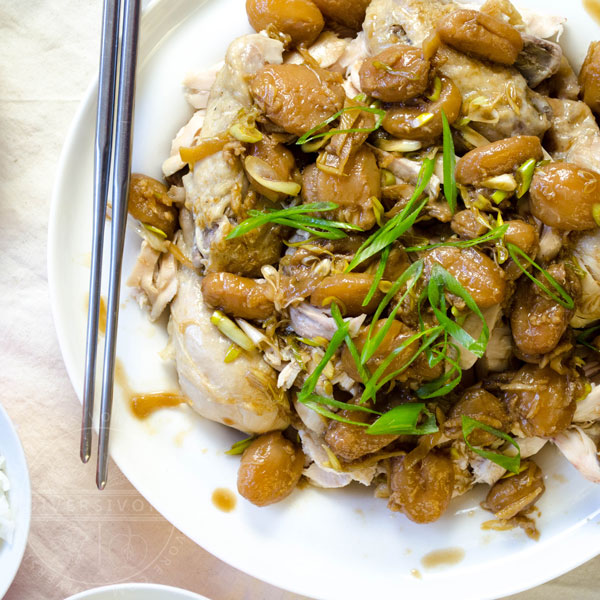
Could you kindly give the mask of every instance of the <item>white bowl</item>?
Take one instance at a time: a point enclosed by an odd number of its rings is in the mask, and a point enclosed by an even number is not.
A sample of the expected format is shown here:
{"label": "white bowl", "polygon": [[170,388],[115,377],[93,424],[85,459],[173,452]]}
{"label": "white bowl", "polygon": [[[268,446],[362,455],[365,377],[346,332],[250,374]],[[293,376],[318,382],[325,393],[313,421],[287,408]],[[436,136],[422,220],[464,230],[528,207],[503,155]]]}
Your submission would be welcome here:
{"label": "white bowl", "polygon": [[0,453],[6,458],[6,472],[11,484],[9,495],[9,502],[15,514],[16,525],[14,538],[11,544],[0,540],[0,598],[2,598],[11,584],[17,572],[23,557],[28,537],[31,517],[31,492],[29,474],[24,451],[16,431],[8,415],[0,403]]}
{"label": "white bowl", "polygon": [[97,588],[79,593],[70,597],[65,600],[182,600],[186,599],[191,600],[209,600],[205,597],[186,590],[172,587],[154,584],[143,584],[131,583],[129,584],[122,584]]}

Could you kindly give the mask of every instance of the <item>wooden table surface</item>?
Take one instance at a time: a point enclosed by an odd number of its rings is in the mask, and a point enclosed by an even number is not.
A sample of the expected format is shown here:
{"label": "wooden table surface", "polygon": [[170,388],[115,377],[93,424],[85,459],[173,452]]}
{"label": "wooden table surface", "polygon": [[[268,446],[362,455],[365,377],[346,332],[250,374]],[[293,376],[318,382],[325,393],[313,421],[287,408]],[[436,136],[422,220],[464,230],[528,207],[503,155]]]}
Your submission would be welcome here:
{"label": "wooden table surface", "polygon": [[[59,600],[85,589],[125,581],[147,581],[186,588],[216,600],[298,600],[299,596],[271,587],[224,564],[185,537],[155,512],[118,471],[115,465],[111,465],[112,481],[107,494],[96,493],[93,478],[93,467],[84,468],[78,460],[80,406],[63,365],[54,330],[48,298],[46,266],[47,221],[55,169],[65,134],[86,88],[97,69],[101,7],[101,0],[4,0],[0,4],[0,269],[4,285],[0,300],[0,367],[2,386],[0,400],[17,427],[29,461],[33,491],[33,520],[25,559],[5,600]],[[600,557],[563,577],[512,598],[516,600],[598,599],[597,587],[600,582]]]}

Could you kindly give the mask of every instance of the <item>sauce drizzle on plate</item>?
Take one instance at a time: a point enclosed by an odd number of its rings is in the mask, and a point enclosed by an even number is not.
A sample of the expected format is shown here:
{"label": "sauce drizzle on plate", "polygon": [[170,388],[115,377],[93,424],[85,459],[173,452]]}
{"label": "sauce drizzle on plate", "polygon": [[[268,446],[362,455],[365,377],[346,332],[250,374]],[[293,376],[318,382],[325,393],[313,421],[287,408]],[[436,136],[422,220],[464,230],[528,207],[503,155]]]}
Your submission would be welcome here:
{"label": "sauce drizzle on plate", "polygon": [[226,488],[216,488],[212,495],[212,501],[215,506],[220,510],[224,512],[231,512],[235,508],[237,501],[235,496],[233,492]]}
{"label": "sauce drizzle on plate", "polygon": [[457,564],[462,561],[465,555],[465,551],[462,548],[454,547],[431,551],[422,557],[421,562],[426,569],[444,566],[449,566]]}

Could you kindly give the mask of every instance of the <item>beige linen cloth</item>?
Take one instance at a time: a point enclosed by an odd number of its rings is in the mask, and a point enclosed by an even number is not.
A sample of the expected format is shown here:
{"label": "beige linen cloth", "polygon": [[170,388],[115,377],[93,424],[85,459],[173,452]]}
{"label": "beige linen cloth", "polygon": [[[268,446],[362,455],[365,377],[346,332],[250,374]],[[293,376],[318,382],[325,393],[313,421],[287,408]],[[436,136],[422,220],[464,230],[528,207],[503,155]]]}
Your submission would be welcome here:
{"label": "beige linen cloth", "polygon": [[[78,460],[78,434],[80,406],[64,368],[53,327],[48,298],[46,266],[47,222],[55,169],[65,134],[89,81],[96,75],[102,0],[1,0],[0,9],[0,273],[3,288],[0,297],[0,400],[17,426],[30,464],[33,492],[33,521],[25,559],[5,600],[61,600],[84,589],[118,582],[147,581],[186,588],[216,600],[292,600],[300,597],[269,586],[227,566],[191,542],[154,511],[111,464],[111,486],[102,495],[95,491],[92,467],[84,468]],[[600,557],[553,582],[514,597],[519,600],[598,599]]]}

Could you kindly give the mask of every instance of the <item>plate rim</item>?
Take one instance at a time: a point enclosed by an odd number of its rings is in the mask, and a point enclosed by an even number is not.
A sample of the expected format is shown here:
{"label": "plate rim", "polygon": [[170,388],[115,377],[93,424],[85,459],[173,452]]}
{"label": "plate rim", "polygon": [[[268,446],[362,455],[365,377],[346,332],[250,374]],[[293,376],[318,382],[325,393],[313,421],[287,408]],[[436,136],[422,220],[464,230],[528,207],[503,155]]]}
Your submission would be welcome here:
{"label": "plate rim", "polygon": [[[53,187],[49,218],[47,259],[49,294],[54,325],[66,370],[79,402],[81,403],[81,392],[74,384],[79,378],[76,361],[68,361],[68,341],[58,301],[59,295],[57,289],[60,268],[57,260],[53,260],[59,238],[58,215],[62,189],[66,183],[69,160],[74,148],[84,114],[96,103],[97,77],[94,77],[85,92],[70,125],[62,147],[56,170],[56,177]],[[463,595],[464,600],[492,600],[531,589],[554,579],[576,568],[600,554],[600,542],[595,548],[588,544],[577,544],[577,538],[582,539],[587,536],[591,528],[596,526],[595,520],[600,513],[600,506],[597,511],[556,535],[553,539],[547,541],[545,545],[552,547],[566,537],[579,548],[588,548],[588,550],[568,554],[560,566],[547,573],[545,567],[538,567],[538,575],[523,583],[506,585],[508,577],[498,585],[503,586],[500,596],[496,592],[475,596]],[[309,584],[299,585],[288,583],[284,576],[268,575],[266,570],[259,574],[247,571],[242,561],[230,558],[222,552],[216,551],[210,543],[201,543],[186,533],[176,515],[165,516],[167,511],[162,510],[135,485],[136,476],[120,465],[118,460],[113,457],[118,467],[141,495],[169,522],[174,525],[195,543],[209,552],[214,556],[232,567],[250,576],[255,577],[268,584],[296,593],[323,599]],[[168,5],[170,0],[151,0],[143,12],[142,27],[145,21],[164,5]],[[147,55],[141,57],[143,61],[170,32],[166,30],[160,36],[158,43],[149,48]],[[188,11],[178,22],[179,25],[189,18],[192,11]],[[213,2],[218,0],[205,0],[196,7]],[[551,548],[542,551],[546,553],[551,552]],[[535,551],[535,547],[529,550],[528,554]]]}
{"label": "plate rim", "polygon": [[[22,468],[19,474],[19,484],[25,496],[25,505],[20,505],[17,514],[15,533],[15,540],[6,555],[13,556],[14,561],[12,572],[8,571],[3,583],[4,574],[0,574],[0,599],[8,591],[14,581],[23,560],[29,536],[31,524],[32,500],[32,495],[29,469],[24,448],[15,426],[3,405],[0,401],[0,421],[4,421],[7,425],[10,433],[8,440],[15,452],[17,460]],[[11,491],[14,486],[14,479],[11,475]],[[24,530],[24,534],[19,533],[19,529]],[[13,544],[18,540],[18,546]],[[2,453],[6,459],[6,452]]]}
{"label": "plate rim", "polygon": [[65,599],[66,600],[84,600],[88,598],[94,599],[94,594],[115,591],[152,591],[175,592],[179,594],[179,598],[186,598],[190,600],[210,600],[205,596],[186,589],[162,584],[128,582],[130,583],[114,584],[93,588],[79,592]]}

